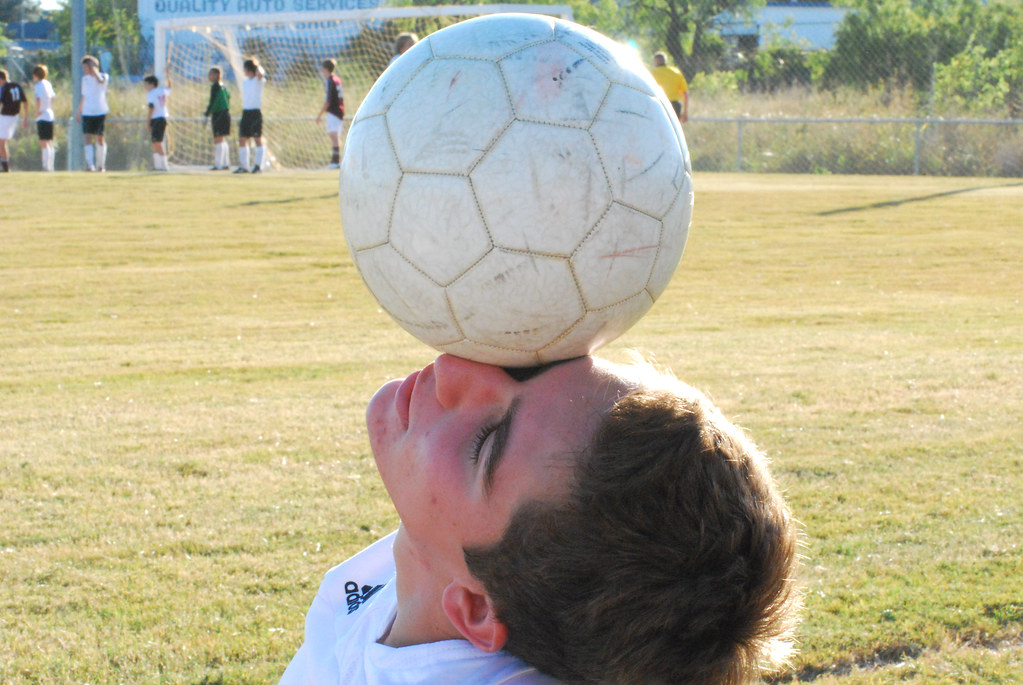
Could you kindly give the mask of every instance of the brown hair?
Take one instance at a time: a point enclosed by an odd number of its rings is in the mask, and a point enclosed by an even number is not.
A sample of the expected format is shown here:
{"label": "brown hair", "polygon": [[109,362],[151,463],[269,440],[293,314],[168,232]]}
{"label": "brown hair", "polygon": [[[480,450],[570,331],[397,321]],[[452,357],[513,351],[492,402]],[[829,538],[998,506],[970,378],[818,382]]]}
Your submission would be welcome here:
{"label": "brown hair", "polygon": [[85,55],[81,60],[81,64],[90,64],[94,67],[98,67],[99,63],[97,59],[91,55]]}
{"label": "brown hair", "polygon": [[793,581],[798,535],[794,519],[771,478],[763,454],[699,392],[674,380],[678,387],[637,389],[619,400],[604,421],[588,454],[580,455],[571,492],[565,501],[554,503],[531,502],[518,509],[500,541],[485,548],[464,550],[470,572],[482,582],[509,634],[506,649],[540,670],[567,682],[653,685],[670,683],[727,684],[747,682],[778,666],[789,646],[801,599]]}
{"label": "brown hair", "polygon": [[260,65],[257,58],[252,57],[245,60],[243,64],[243,70],[257,74],[259,73]]}
{"label": "brown hair", "polygon": [[395,51],[398,55],[410,48],[418,42],[418,37],[415,33],[407,32],[403,32],[396,37],[395,46]]}
{"label": "brown hair", "polygon": [[215,74],[218,79],[219,80],[222,75],[221,69],[218,67],[212,67],[208,70],[210,74]]}
{"label": "brown hair", "polygon": [[48,74],[48,70],[46,66],[41,64],[35,66],[32,70],[32,75],[36,77],[41,80],[46,79]]}
{"label": "brown hair", "polygon": [[322,68],[326,70],[330,73],[333,73],[336,67],[336,62],[332,59],[327,59],[322,62]]}
{"label": "brown hair", "polygon": [[8,79],[8,73],[5,69],[0,69],[0,80],[7,81]]}

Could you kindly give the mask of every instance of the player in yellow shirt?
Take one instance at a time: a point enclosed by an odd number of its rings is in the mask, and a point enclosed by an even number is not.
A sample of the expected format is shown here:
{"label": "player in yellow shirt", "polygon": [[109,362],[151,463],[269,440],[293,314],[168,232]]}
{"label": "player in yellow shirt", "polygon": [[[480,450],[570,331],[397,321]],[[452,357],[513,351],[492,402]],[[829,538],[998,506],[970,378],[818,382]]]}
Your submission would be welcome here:
{"label": "player in yellow shirt", "polygon": [[652,75],[663,90],[671,103],[681,123],[685,123],[688,119],[688,84],[683,74],[675,66],[668,66],[665,52],[658,51],[654,54],[653,59],[654,66],[651,70]]}

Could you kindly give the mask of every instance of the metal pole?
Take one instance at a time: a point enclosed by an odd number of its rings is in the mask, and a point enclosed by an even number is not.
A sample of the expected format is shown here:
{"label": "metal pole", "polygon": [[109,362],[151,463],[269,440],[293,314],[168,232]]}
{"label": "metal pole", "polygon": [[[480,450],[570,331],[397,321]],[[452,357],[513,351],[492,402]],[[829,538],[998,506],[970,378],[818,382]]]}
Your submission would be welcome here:
{"label": "metal pole", "polygon": [[72,105],[72,115],[69,123],[68,148],[68,171],[83,169],[83,139],[80,125],[74,119],[74,114],[81,100],[81,84],[82,76],[81,61],[85,54],[85,27],[86,15],[85,0],[72,0],[72,49],[71,53]]}
{"label": "metal pole", "polygon": [[737,127],[737,137],[736,160],[736,172],[742,172],[742,156],[743,120],[741,119],[736,119]]}
{"label": "metal pole", "polygon": [[921,133],[923,124],[921,121],[917,121],[915,125],[914,159],[914,175],[920,175],[920,158],[922,139]]}

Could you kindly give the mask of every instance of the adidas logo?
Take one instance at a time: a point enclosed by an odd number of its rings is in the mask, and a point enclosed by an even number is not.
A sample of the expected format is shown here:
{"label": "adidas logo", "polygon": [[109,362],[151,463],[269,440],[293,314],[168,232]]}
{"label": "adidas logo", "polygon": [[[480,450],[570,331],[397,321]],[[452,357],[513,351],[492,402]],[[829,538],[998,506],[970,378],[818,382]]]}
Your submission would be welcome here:
{"label": "adidas logo", "polygon": [[356,581],[349,581],[345,583],[345,590],[349,616],[357,610],[377,592],[385,586],[381,584],[376,586],[364,585],[360,586]]}

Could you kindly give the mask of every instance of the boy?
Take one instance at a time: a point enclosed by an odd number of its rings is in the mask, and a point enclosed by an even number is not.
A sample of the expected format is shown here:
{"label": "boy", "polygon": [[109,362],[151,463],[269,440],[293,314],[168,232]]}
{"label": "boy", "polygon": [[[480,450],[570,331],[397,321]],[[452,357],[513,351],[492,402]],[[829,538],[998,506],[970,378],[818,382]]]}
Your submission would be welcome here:
{"label": "boy", "polygon": [[241,121],[239,127],[239,166],[234,173],[249,173],[249,149],[248,142],[250,138],[254,140],[255,148],[255,162],[250,173],[261,173],[264,155],[264,150],[262,136],[262,118],[261,107],[263,91],[266,82],[264,70],[255,58],[251,58],[244,61],[243,69],[246,77],[242,83],[242,92],[243,108]]}
{"label": "boy", "polygon": [[171,91],[171,86],[169,76],[165,76],[165,86],[160,88],[158,78],[154,75],[147,75],[144,79],[144,84],[147,91],[147,125],[150,131],[153,156],[153,166],[155,171],[168,171],[166,150],[164,143],[168,116],[167,99]]}
{"label": "boy", "polygon": [[229,166],[229,150],[226,138],[230,135],[231,122],[230,113],[230,93],[221,82],[221,69],[214,67],[208,71],[208,78],[211,84],[209,103],[204,115],[211,123],[214,142],[214,163],[211,170],[227,170]]}
{"label": "boy", "polygon": [[686,123],[688,119],[688,85],[684,76],[677,67],[667,65],[667,57],[664,52],[659,51],[654,54],[653,59],[654,67],[650,70],[655,80],[665,93],[681,123]]}
{"label": "boy", "polygon": [[43,171],[48,172],[54,171],[55,150],[53,146],[54,114],[52,104],[55,94],[52,84],[47,80],[48,70],[45,65],[36,65],[31,72],[34,83],[34,92],[36,104],[36,129],[39,142],[42,166]]}
{"label": "boy", "polygon": [[104,172],[107,148],[104,138],[105,118],[109,111],[106,94],[109,83],[109,75],[100,71],[98,62],[95,57],[88,55],[81,59],[83,74],[81,85],[81,99],[76,112],[76,120],[82,123],[85,145],[86,170]]}
{"label": "boy", "polygon": [[282,684],[412,683],[545,685],[557,682],[636,684],[735,684],[758,678],[785,652],[800,600],[793,582],[798,534],[794,522],[767,469],[765,456],[699,392],[646,366],[616,366],[588,356],[536,368],[507,370],[443,355],[422,370],[384,385],[370,401],[366,415],[371,451],[400,519],[398,530],[328,573],[307,616],[305,642],[285,672]]}
{"label": "boy", "polygon": [[8,80],[8,74],[6,70],[0,69],[0,172],[9,172],[10,168],[8,154],[7,141],[13,137],[22,111],[25,111],[26,118],[23,122],[23,127],[27,127],[27,99],[19,84]]}
{"label": "boy", "polygon": [[392,64],[403,54],[418,42],[418,38],[417,34],[409,32],[399,33],[395,41],[395,52],[388,64],[389,67]]}
{"label": "boy", "polygon": [[340,134],[343,129],[344,105],[343,98],[342,81],[334,72],[336,68],[336,62],[332,59],[327,59],[322,62],[321,72],[325,80],[325,100],[316,120],[317,125],[326,113],[326,131],[331,141],[332,149],[331,161],[327,169],[340,169]]}

